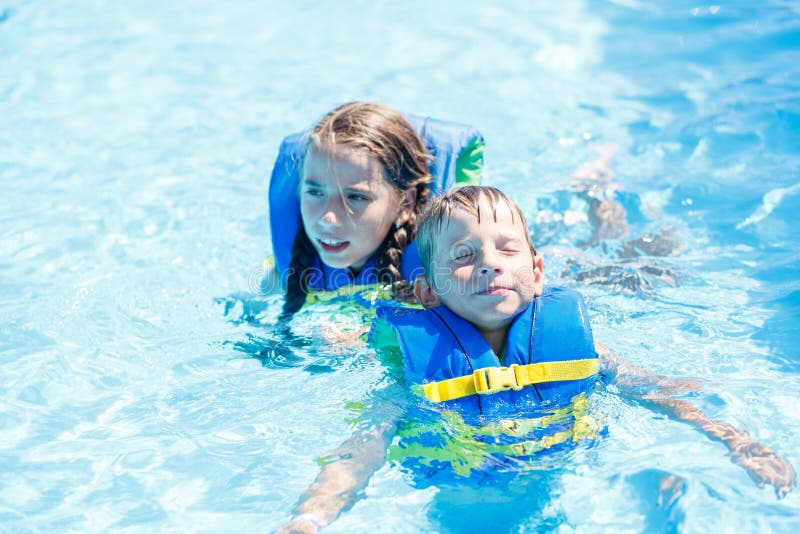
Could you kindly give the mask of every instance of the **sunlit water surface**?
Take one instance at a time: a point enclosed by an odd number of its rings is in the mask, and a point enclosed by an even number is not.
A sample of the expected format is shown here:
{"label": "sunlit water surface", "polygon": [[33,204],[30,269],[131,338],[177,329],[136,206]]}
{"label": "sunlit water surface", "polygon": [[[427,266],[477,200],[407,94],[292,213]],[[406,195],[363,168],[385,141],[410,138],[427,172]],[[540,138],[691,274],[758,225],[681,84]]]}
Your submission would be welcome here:
{"label": "sunlit water surface", "polygon": [[[269,249],[266,197],[268,175],[282,136],[307,126],[337,103],[359,99],[476,125],[488,141],[485,183],[502,187],[522,204],[545,255],[548,281],[582,290],[590,306],[596,339],[656,372],[700,378],[705,388],[692,399],[713,417],[741,426],[800,466],[798,401],[800,162],[800,12],[796,3],[780,1],[712,6],[656,1],[469,3],[410,2],[294,3],[24,2],[0,3],[0,378],[0,526],[10,532],[142,530],[220,532],[272,529],[288,519],[295,502],[319,471],[315,459],[350,436],[361,405],[370,405],[391,379],[370,350],[328,346],[315,334],[325,328],[358,327],[357,315],[323,308],[297,318],[292,339],[272,330],[281,299],[251,294],[251,280]],[[514,528],[570,530],[797,531],[800,497],[796,491],[780,502],[729,460],[723,445],[611,389],[592,401],[607,423],[607,435],[592,447],[576,447],[544,474],[522,476],[512,506],[475,508]],[[329,531],[459,531],[464,527],[462,510],[448,510],[446,489],[416,484],[400,466],[389,462],[372,479],[362,498]],[[584,203],[569,184],[572,173],[594,157],[590,147],[598,141],[618,148],[610,166],[629,217],[629,232],[618,240],[583,248],[591,233]],[[625,240],[666,233],[682,247],[677,255],[623,262],[616,257]],[[669,506],[658,502],[657,482],[669,473],[681,477],[685,493]],[[462,494],[467,503],[498,495],[467,485]]]}

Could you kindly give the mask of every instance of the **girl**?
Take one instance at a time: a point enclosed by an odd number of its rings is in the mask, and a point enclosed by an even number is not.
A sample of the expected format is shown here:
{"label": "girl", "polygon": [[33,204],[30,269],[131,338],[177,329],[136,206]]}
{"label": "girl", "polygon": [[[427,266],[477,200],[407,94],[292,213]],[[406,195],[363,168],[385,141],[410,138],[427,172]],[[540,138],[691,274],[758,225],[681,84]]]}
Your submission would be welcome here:
{"label": "girl", "polygon": [[[331,111],[307,134],[291,136],[284,141],[270,184],[270,195],[273,248],[277,261],[277,271],[285,291],[284,318],[289,317],[302,307],[310,290],[335,290],[356,285],[374,284],[391,285],[395,296],[410,295],[409,281],[421,272],[415,250],[411,245],[415,236],[417,215],[432,193],[462,181],[477,182],[482,161],[483,138],[473,129],[426,119],[406,118],[398,112],[377,104],[357,102],[343,105]],[[289,195],[290,188],[299,193],[299,212],[301,223],[294,229],[298,211]],[[428,164],[433,164],[433,177]]]}

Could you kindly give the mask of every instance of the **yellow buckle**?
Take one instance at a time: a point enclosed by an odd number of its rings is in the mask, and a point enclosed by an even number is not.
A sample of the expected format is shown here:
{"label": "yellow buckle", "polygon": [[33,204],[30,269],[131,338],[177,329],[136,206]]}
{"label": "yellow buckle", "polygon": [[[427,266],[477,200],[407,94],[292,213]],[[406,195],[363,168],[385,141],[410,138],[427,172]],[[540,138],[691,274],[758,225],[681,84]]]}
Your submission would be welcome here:
{"label": "yellow buckle", "polygon": [[524,387],[518,383],[517,374],[518,364],[513,364],[509,367],[491,367],[475,370],[473,376],[476,392],[479,394],[491,394],[512,389],[518,391]]}

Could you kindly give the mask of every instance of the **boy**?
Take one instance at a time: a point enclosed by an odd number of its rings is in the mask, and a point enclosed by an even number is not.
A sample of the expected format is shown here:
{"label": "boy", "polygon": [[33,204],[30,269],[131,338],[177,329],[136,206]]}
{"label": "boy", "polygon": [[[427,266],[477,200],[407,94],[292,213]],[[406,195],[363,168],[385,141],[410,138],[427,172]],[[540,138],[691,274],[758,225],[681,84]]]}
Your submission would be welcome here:
{"label": "boy", "polygon": [[523,214],[503,193],[493,187],[464,187],[433,203],[420,227],[417,246],[426,276],[415,281],[415,294],[426,311],[385,308],[381,314],[396,332],[402,350],[406,382],[421,384],[428,400],[444,402],[446,408],[496,414],[545,406],[549,409],[569,403],[573,397],[594,387],[598,377],[599,363],[583,298],[572,290],[543,287],[543,261],[531,243]]}
{"label": "boy", "polygon": [[[544,287],[542,257],[534,250],[522,212],[509,198],[496,188],[470,186],[447,192],[432,201],[416,236],[425,276],[415,281],[415,294],[425,310],[386,308],[380,311],[371,338],[379,346],[388,333],[399,340],[407,383],[420,386],[426,398],[450,411],[477,415],[486,423],[484,416],[515,415],[521,424],[515,426],[514,419],[500,419],[511,434],[533,429],[537,439],[496,446],[495,450],[523,456],[592,432],[579,432],[579,408],[575,408],[573,429],[566,431],[559,425],[556,432],[541,436],[542,426],[527,424],[517,416],[568,405],[596,385],[600,366],[613,373],[618,387],[652,385],[645,399],[725,443],[733,459],[761,486],[769,482],[781,498],[795,486],[796,473],[788,461],[730,425],[713,421],[686,401],[666,397],[690,384],[650,374],[621,360],[602,345],[594,343],[582,296],[571,290]],[[394,428],[386,423],[367,436],[354,436],[334,453],[339,460],[326,464],[296,510],[297,514],[281,532],[316,531],[336,518],[384,462],[386,447]]]}

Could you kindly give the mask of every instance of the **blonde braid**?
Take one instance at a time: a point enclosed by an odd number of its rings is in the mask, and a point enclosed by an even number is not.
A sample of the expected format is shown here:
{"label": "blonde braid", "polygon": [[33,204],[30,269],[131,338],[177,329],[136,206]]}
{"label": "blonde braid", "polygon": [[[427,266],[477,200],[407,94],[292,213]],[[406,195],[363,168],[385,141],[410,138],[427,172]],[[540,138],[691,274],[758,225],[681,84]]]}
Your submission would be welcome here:
{"label": "blonde braid", "polygon": [[389,234],[379,250],[377,265],[379,270],[378,276],[381,283],[392,284],[393,296],[399,300],[409,300],[413,295],[413,281],[404,280],[401,269],[403,256],[406,248],[416,237],[418,215],[427,203],[430,192],[427,181],[422,181],[416,184],[417,194],[416,205],[409,215],[408,220],[402,225]]}

